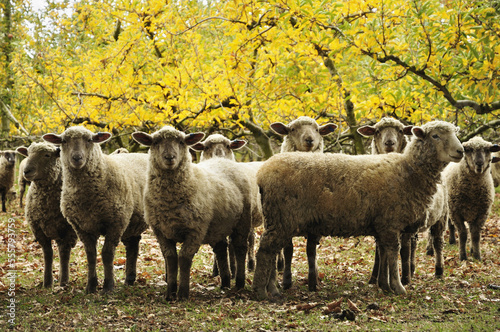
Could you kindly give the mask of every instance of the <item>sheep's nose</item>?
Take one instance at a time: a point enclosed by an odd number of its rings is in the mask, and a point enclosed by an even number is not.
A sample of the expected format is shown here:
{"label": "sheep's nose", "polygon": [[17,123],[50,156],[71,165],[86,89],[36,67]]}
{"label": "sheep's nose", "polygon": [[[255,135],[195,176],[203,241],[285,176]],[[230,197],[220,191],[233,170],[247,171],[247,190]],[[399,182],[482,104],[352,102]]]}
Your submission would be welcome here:
{"label": "sheep's nose", "polygon": [[307,138],[309,139],[305,139],[306,144],[310,146],[312,146],[312,145],[314,141],[313,139]]}
{"label": "sheep's nose", "polygon": [[83,158],[83,156],[79,155],[73,155],[72,158],[75,162],[78,162],[82,160]]}
{"label": "sheep's nose", "polygon": [[464,150],[462,149],[458,149],[457,152],[460,157],[463,157],[464,153]]}
{"label": "sheep's nose", "polygon": [[386,147],[387,146],[391,146],[395,145],[395,142],[391,141],[393,140],[389,140],[385,142]]}
{"label": "sheep's nose", "polygon": [[165,156],[164,155],[164,159],[169,162],[172,162],[175,158],[175,156],[169,155]]}

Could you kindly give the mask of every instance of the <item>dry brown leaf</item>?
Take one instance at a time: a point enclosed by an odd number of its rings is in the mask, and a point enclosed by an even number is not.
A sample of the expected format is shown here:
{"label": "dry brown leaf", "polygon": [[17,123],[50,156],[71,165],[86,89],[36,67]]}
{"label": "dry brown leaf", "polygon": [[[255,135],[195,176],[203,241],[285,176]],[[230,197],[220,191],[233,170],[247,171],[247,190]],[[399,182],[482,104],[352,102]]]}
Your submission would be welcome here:
{"label": "dry brown leaf", "polygon": [[361,311],[353,302],[348,299],[347,298],[347,302],[349,309],[353,311],[354,312],[361,312]]}

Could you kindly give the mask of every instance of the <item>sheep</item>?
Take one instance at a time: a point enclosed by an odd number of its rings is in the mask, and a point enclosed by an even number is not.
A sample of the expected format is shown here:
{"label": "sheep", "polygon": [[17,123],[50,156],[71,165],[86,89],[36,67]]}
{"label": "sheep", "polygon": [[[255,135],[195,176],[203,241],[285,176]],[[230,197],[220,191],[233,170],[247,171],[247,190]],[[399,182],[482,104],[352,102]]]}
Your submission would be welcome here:
{"label": "sheep", "polygon": [[[252,208],[251,185],[249,178],[233,161],[222,158],[216,158],[197,164],[192,163],[189,147],[197,143],[204,137],[203,133],[186,134],[168,125],[150,135],[141,131],[133,133],[133,137],[138,143],[150,147],[148,170],[148,178],[145,193],[145,219],[152,228],[161,248],[166,264],[167,287],[166,298],[171,301],[176,297],[180,300],[188,299],[190,272],[193,257],[202,244],[210,244],[215,252],[221,278],[221,287],[229,287],[231,278],[228,267],[227,256],[227,236],[230,236],[236,257],[236,288],[243,288],[245,283],[245,262],[248,236],[252,224],[251,215]],[[183,243],[178,255],[176,248],[178,241]],[[177,277],[179,269],[179,287],[177,290]]]}
{"label": "sheep", "polygon": [[319,236],[340,236],[344,237],[368,235],[375,236],[380,249],[380,268],[377,285],[385,291],[400,294],[407,293],[399,278],[398,263],[400,233],[421,218],[436,191],[441,172],[450,161],[460,161],[463,155],[462,145],[456,136],[457,127],[442,120],[411,128],[415,138],[409,143],[403,154],[362,155],[354,156],[339,154],[312,154],[299,152],[278,154],[266,161],[257,174],[257,180],[262,196],[263,210],[266,222],[257,255],[257,263],[252,288],[259,299],[267,298],[267,294],[274,296],[279,294],[275,281],[276,276],[275,265],[276,254],[295,234],[306,232]]}
{"label": "sheep", "polygon": [[16,148],[16,152],[25,157],[22,173],[26,180],[31,182],[26,197],[25,215],[36,241],[41,245],[44,257],[44,273],[43,286],[47,288],[51,287],[53,283],[52,266],[53,260],[52,239],[56,242],[58,247],[60,263],[59,286],[65,286],[69,279],[69,262],[72,248],[77,244],[77,234],[61,213],[60,206],[62,183],[61,165],[59,156],[61,151],[55,145],[47,143],[32,143],[29,148],[23,147]]}
{"label": "sheep", "polygon": [[366,137],[374,136],[371,145],[371,154],[381,154],[393,152],[402,153],[407,144],[407,140],[405,135],[412,135],[411,130],[413,126],[404,126],[399,120],[387,117],[384,117],[374,125],[366,125],[357,129],[358,133]]}
{"label": "sheep", "polygon": [[2,199],[2,212],[6,212],[6,206],[7,196],[14,183],[15,173],[15,166],[16,158],[15,160],[16,152],[12,150],[6,150],[4,151],[0,151],[0,191]]}
{"label": "sheep", "polygon": [[98,238],[103,235],[105,239],[101,255],[104,267],[104,275],[103,292],[111,292],[114,288],[114,269],[113,264],[116,247],[121,239],[126,248],[126,285],[133,285],[136,278],[136,265],[141,235],[147,228],[144,218],[143,193],[146,181],[147,154],[134,153],[111,155],[104,155],[99,144],[109,141],[112,135],[106,132],[95,133],[81,126],[67,128],[61,135],[51,133],[43,135],[44,140],[54,144],[60,145],[63,183],[60,206],[63,215],[75,230],[85,249],[88,263],[88,278],[86,288],[86,293],[95,293],[98,285],[96,270],[96,247]]}
{"label": "sheep", "polygon": [[[24,176],[24,171],[26,163],[26,158],[21,161],[19,165],[18,176],[18,180],[20,207],[23,208],[23,197],[26,190],[26,185],[30,185],[30,181],[27,180]],[[15,150],[19,153],[17,149]],[[20,155],[22,155],[21,152]]]}
{"label": "sheep", "polygon": [[120,147],[122,148],[119,148],[112,152],[110,155],[121,154],[125,153],[129,153],[129,152],[126,148]]}
{"label": "sheep", "polygon": [[455,226],[458,230],[460,252],[459,256],[460,260],[467,260],[466,246],[468,234],[465,222],[468,222],[472,245],[471,252],[474,258],[481,261],[480,244],[480,234],[490,212],[495,195],[493,182],[490,168],[491,164],[500,161],[500,158],[496,157],[492,158],[491,153],[500,151],[500,146],[486,141],[480,137],[476,136],[463,144],[465,155],[464,159],[458,164],[450,164],[445,170],[443,175],[448,192],[448,201],[450,212],[450,240],[455,237]]}
{"label": "sheep", "polygon": [[[411,130],[413,126],[405,126],[398,120],[384,116],[379,122],[374,125],[366,125],[357,129],[357,132],[363,136],[368,137],[374,136],[371,145],[371,154],[373,155],[393,152],[398,153],[402,153],[407,144],[407,140],[405,135],[412,135]],[[376,284],[378,275],[379,263],[379,249],[377,244],[375,254],[374,265],[372,270],[372,274],[369,280],[369,284]],[[405,273],[403,273],[403,284],[405,284],[404,277]],[[405,261],[402,267],[406,267]],[[403,241],[404,244],[407,241]]]}
{"label": "sheep", "polygon": [[[271,129],[278,134],[285,136],[281,148],[281,153],[298,151],[307,152],[323,152],[324,144],[323,136],[331,134],[337,127],[337,125],[330,123],[320,126],[317,124],[316,120],[306,116],[301,116],[291,122],[287,125],[277,122],[271,124]],[[315,291],[317,283],[316,246],[321,240],[312,234],[302,234],[307,237],[306,246],[306,250],[309,266],[309,279],[308,286],[310,291]],[[284,289],[289,289],[292,285],[292,279],[291,266],[293,255],[293,243],[291,239],[283,250],[283,258],[280,253],[278,261],[278,270],[283,264],[283,285]]]}
{"label": "sheep", "polygon": [[[203,141],[192,145],[191,149],[201,152],[200,159],[200,163],[215,157],[224,158],[235,161],[234,150],[240,149],[246,145],[246,141],[237,139],[232,140],[220,134],[212,134]],[[256,174],[263,162],[246,162],[237,164],[242,168],[251,179],[254,192],[254,198],[252,216],[252,227],[254,228],[263,224],[263,219],[260,198],[256,181]],[[255,235],[252,229],[249,234],[247,260],[248,258],[248,270],[253,272],[255,265],[255,255],[254,251]],[[234,252],[231,245],[229,247],[231,273],[235,271],[234,260]],[[216,261],[214,261],[213,276],[218,276],[218,271]]]}
{"label": "sheep", "polygon": [[[491,166],[491,172],[494,184],[494,187],[498,187],[500,184],[500,164],[498,163],[493,163]],[[500,153],[493,153],[492,156],[494,158],[500,158]]]}

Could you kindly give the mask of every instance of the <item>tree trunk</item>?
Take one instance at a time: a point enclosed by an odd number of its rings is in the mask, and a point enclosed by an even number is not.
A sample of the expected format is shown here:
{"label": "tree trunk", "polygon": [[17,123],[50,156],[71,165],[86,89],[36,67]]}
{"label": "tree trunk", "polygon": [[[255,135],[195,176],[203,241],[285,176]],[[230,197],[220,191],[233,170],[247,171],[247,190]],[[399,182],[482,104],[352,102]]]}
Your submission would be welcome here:
{"label": "tree trunk", "polygon": [[[2,0],[3,14],[4,14],[3,21],[3,26],[4,30],[2,32],[4,36],[4,40],[2,44],[0,52],[2,52],[4,60],[3,66],[4,66],[5,79],[3,85],[0,89],[0,98],[9,109],[11,105],[11,95],[13,88],[13,75],[10,67],[12,50],[12,40],[13,36],[11,30],[12,23],[11,12],[12,9],[10,0]],[[8,136],[10,131],[10,119],[6,111],[4,111],[5,107],[2,107],[1,124],[1,131],[0,135],[3,139]]]}

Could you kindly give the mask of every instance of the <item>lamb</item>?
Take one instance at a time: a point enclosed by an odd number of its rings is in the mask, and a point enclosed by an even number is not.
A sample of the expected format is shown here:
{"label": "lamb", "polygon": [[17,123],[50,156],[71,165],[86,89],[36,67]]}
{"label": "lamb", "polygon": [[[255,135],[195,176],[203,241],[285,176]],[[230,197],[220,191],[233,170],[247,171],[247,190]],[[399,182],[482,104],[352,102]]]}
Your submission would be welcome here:
{"label": "lamb", "polygon": [[[240,149],[246,145],[246,141],[237,139],[231,140],[219,134],[212,134],[203,141],[191,146],[193,150],[201,152],[200,159],[200,163],[215,157],[224,158],[235,161],[234,150]],[[252,216],[252,227],[254,228],[263,224],[263,219],[262,210],[258,188],[256,181],[256,174],[263,162],[253,162],[237,163],[238,166],[242,168],[251,179],[253,190],[253,199],[254,197]],[[248,270],[253,272],[255,265],[255,255],[254,251],[255,235],[253,231],[250,231],[248,241],[248,251],[247,255],[248,261]],[[234,260],[234,252],[231,245],[229,246],[231,272],[235,271]],[[214,261],[213,276],[218,275],[218,270],[216,262]]]}
{"label": "lamb", "polygon": [[29,148],[20,147],[16,149],[17,153],[25,156],[22,174],[27,180],[32,182],[27,192],[25,215],[36,240],[42,247],[44,258],[44,275],[43,286],[47,288],[51,287],[53,283],[52,266],[53,260],[52,239],[57,243],[60,258],[59,281],[60,286],[65,286],[69,279],[69,262],[72,248],[77,244],[77,235],[71,226],[63,216],[60,209],[60,203],[62,184],[62,176],[60,158],[60,150],[55,145],[47,143],[32,143]]}
{"label": "lamb", "polygon": [[14,183],[15,173],[15,164],[16,160],[15,158],[16,152],[12,150],[6,150],[4,151],[0,151],[0,192],[2,200],[2,212],[6,212],[6,206],[7,196]]}
{"label": "lamb", "polygon": [[[330,123],[320,126],[317,124],[316,120],[306,116],[302,116],[286,125],[279,122],[271,124],[271,129],[281,135],[285,136],[281,148],[281,153],[298,151],[307,152],[323,152],[324,144],[323,136],[328,135],[337,129],[337,125]],[[309,267],[309,278],[308,286],[310,291],[315,291],[317,283],[316,247],[320,239],[312,234],[302,234],[307,236],[306,250]],[[293,243],[291,239],[283,249],[283,259],[280,254],[278,262],[278,270],[283,264],[283,285],[284,289],[289,289],[292,284],[292,279],[291,266],[293,255]],[[280,261],[284,259],[284,264]]]}
{"label": "lamb", "polygon": [[455,226],[459,231],[460,260],[467,260],[466,246],[468,234],[465,222],[468,222],[472,242],[471,251],[474,258],[481,261],[480,244],[480,234],[490,212],[494,197],[494,187],[490,169],[491,164],[500,161],[500,158],[496,157],[492,158],[491,153],[500,151],[500,146],[486,141],[480,137],[477,136],[462,144],[465,152],[465,157],[459,164],[452,164],[447,167],[444,172],[445,185],[448,191],[448,201],[450,212],[450,240],[455,237]]}
{"label": "lamb", "polygon": [[[133,137],[138,143],[150,147],[147,184],[145,194],[145,217],[158,239],[166,264],[167,287],[166,298],[170,300],[176,297],[180,300],[189,299],[189,290],[190,270],[193,257],[202,244],[211,244],[215,253],[221,277],[221,287],[229,287],[231,278],[227,260],[227,236],[231,236],[236,258],[236,288],[243,288],[245,283],[245,258],[247,251],[247,240],[252,224],[251,216],[252,204],[251,184],[247,175],[233,161],[222,158],[214,158],[198,164],[192,163],[189,147],[197,143],[204,137],[203,133],[186,134],[170,126],[166,126],[151,135],[141,132],[134,132]],[[178,241],[183,243],[178,255],[176,248]],[[177,277],[179,269],[179,288],[177,291]]]}
{"label": "lamb", "polygon": [[380,267],[377,285],[385,291],[401,294],[407,293],[399,278],[398,261],[399,243],[401,232],[421,218],[436,191],[441,172],[450,161],[460,161],[463,155],[463,148],[456,135],[457,128],[453,125],[442,121],[436,121],[411,129],[415,138],[408,145],[403,154],[362,155],[354,156],[339,154],[311,154],[298,152],[278,154],[269,159],[258,172],[257,179],[261,194],[266,225],[257,254],[257,264],[252,288],[260,299],[266,298],[268,293],[273,296],[279,294],[276,285],[275,257],[279,249],[284,246],[291,237],[302,232],[319,236],[340,236],[344,237],[368,235],[375,237],[380,249]]}
{"label": "lamb", "polygon": [[[23,197],[26,190],[26,186],[30,184],[30,180],[29,182],[24,176],[24,171],[26,163],[26,158],[21,161],[19,165],[18,176],[18,180],[20,207],[23,208]],[[16,149],[16,150],[20,155],[24,155],[23,154],[18,152],[20,151]]]}
{"label": "lamb", "polygon": [[53,134],[44,134],[43,140],[60,145],[63,183],[60,206],[63,215],[72,226],[85,247],[88,264],[88,279],[86,289],[87,294],[96,292],[98,283],[96,271],[96,247],[99,236],[103,235],[105,239],[101,255],[104,267],[104,277],[103,292],[111,292],[114,288],[114,269],[113,264],[116,247],[121,239],[126,248],[126,272],[125,284],[132,286],[136,278],[136,265],[141,235],[147,228],[144,218],[143,193],[146,181],[146,175],[144,171],[147,167],[148,156],[146,154],[134,153],[111,155],[104,155],[99,145],[109,140],[112,135],[106,132],[94,133],[82,126],[68,128],[61,135]]}

